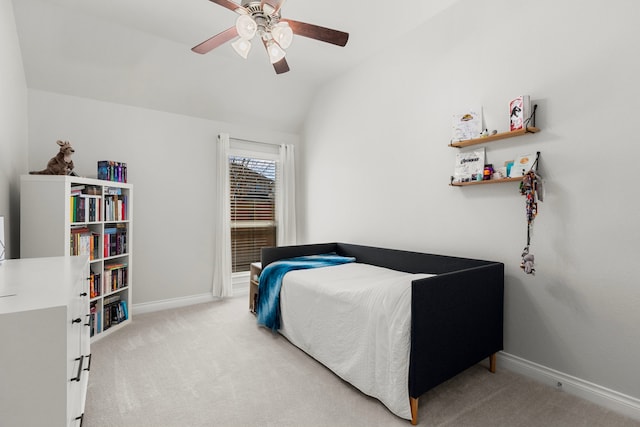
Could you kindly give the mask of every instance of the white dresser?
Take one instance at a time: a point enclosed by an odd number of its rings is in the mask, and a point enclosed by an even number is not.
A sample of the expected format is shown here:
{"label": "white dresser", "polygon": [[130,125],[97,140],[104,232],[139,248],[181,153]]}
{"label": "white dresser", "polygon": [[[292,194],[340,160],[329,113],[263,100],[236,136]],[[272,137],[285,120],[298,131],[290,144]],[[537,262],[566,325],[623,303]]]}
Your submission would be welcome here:
{"label": "white dresser", "polygon": [[5,260],[0,266],[0,427],[81,427],[90,368],[89,299],[87,292],[87,279],[89,275],[89,256]]}

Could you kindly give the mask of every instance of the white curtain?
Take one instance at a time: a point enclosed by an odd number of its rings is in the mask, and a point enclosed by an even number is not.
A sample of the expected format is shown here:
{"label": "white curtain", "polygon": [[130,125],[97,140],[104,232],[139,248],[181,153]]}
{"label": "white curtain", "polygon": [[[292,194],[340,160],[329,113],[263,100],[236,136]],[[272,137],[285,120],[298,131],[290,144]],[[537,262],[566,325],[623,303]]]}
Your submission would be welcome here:
{"label": "white curtain", "polygon": [[277,246],[295,245],[297,241],[296,232],[295,192],[295,160],[294,146],[283,144],[280,147],[280,167],[281,179],[276,198],[277,226]]}
{"label": "white curtain", "polygon": [[229,160],[228,161],[230,147],[228,134],[220,134],[218,137],[216,153],[217,154],[216,171],[217,180],[216,185],[216,208],[217,218],[215,226],[213,287],[212,292],[214,297],[227,297],[232,296],[231,238],[230,225]]}

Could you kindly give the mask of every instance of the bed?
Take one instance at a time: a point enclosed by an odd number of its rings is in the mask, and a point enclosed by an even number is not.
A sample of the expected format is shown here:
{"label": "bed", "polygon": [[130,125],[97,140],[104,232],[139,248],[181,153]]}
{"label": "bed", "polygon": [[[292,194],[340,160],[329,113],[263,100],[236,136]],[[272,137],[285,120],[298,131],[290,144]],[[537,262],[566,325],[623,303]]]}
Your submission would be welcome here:
{"label": "bed", "polygon": [[[395,414],[417,425],[418,399],[424,393],[488,357],[490,371],[495,372],[496,353],[503,349],[503,316],[504,264],[497,262],[342,243],[316,244],[263,248],[261,254],[263,273],[270,264],[295,258],[329,254],[352,258],[356,262],[325,268],[292,271],[284,275],[279,295],[279,333],[364,393],[377,398]],[[374,300],[393,307],[375,318],[371,317],[371,308],[358,301]],[[359,283],[377,283],[388,278],[391,284],[369,286],[366,291],[361,291]],[[374,337],[375,346],[358,344],[358,340],[368,334]],[[342,298],[350,292],[357,297],[355,302]],[[391,289],[391,294],[379,294],[385,288]],[[373,333],[361,328],[372,326]],[[302,301],[314,301],[305,306]]]}

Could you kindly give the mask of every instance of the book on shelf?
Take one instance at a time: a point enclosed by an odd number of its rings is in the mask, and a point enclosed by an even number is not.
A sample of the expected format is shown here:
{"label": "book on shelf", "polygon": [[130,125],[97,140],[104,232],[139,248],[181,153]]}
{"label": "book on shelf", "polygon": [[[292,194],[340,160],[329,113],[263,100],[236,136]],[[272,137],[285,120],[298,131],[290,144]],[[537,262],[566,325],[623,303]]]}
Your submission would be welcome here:
{"label": "book on shelf", "polygon": [[482,108],[471,108],[463,112],[453,115],[452,132],[452,142],[459,142],[465,140],[474,139],[479,137],[482,131]]}
{"label": "book on shelf", "polygon": [[97,310],[95,304],[91,304],[90,309],[89,319],[90,331],[90,336],[94,336],[95,332],[95,318]]}
{"label": "book on shelf", "polygon": [[529,95],[521,95],[510,101],[509,105],[510,123],[509,131],[514,131],[526,128],[526,121],[529,117],[531,113],[530,110],[530,99]]}
{"label": "book on shelf", "polygon": [[113,270],[125,268],[128,266],[127,263],[117,263],[113,264],[106,264],[104,268],[106,270]]}
{"label": "book on shelf", "polygon": [[105,195],[121,195],[122,193],[122,189],[119,187],[105,187],[104,191]]}
{"label": "book on shelf", "polygon": [[91,272],[89,279],[89,289],[90,299],[98,297],[102,294],[101,289],[101,274],[99,273]]}
{"label": "book on shelf", "polygon": [[105,207],[105,221],[122,221],[127,220],[128,204],[128,197],[125,193],[125,195],[105,195],[104,199]]}
{"label": "book on shelf", "polygon": [[112,295],[114,296],[105,297],[104,302],[105,305],[120,301],[120,296],[118,295]]}
{"label": "book on shelf", "polygon": [[510,177],[522,177],[532,169],[536,159],[536,154],[525,154],[517,157],[514,162],[510,172]]}
{"label": "book on shelf", "polygon": [[105,298],[104,311],[104,325],[103,329],[106,330],[112,326],[120,323],[128,319],[128,314],[127,303],[125,300],[121,300],[119,295],[112,296],[114,297]]}
{"label": "book on shelf", "polygon": [[78,195],[72,195],[70,198],[70,222],[74,223],[77,222],[96,222],[101,220],[101,196],[89,195],[83,193]]}
{"label": "book on shelf", "polygon": [[91,303],[90,308],[89,322],[90,330],[90,336],[94,336],[96,332],[97,322],[97,308],[95,303]]}
{"label": "book on shelf", "polygon": [[98,252],[100,234],[84,226],[72,226],[70,232],[70,255],[74,256],[77,255],[89,255],[91,260],[98,259],[99,257],[99,250]]}
{"label": "book on shelf", "polygon": [[127,306],[126,301],[122,301],[120,302],[123,315],[123,320],[127,320],[128,318],[128,310]]}
{"label": "book on shelf", "polygon": [[127,181],[127,164],[123,162],[112,161],[108,161],[97,161],[97,168],[98,172],[97,175],[98,179],[110,181],[126,183]]}
{"label": "book on shelf", "polygon": [[82,193],[89,195],[93,195],[100,196],[102,192],[102,187],[97,185],[86,185],[85,187],[85,191]]}
{"label": "book on shelf", "polygon": [[110,292],[114,292],[127,286],[128,286],[128,268],[126,264],[117,264],[105,266],[104,275],[104,280],[105,286]]}
{"label": "book on shelf", "polygon": [[485,148],[481,147],[470,151],[460,152],[456,154],[453,179],[454,182],[466,182],[478,180],[482,180],[485,162]]}
{"label": "book on shelf", "polygon": [[127,253],[128,247],[128,238],[127,236],[128,232],[126,224],[117,224],[114,226],[105,227],[103,236],[104,244],[104,257],[107,257],[119,255]]}

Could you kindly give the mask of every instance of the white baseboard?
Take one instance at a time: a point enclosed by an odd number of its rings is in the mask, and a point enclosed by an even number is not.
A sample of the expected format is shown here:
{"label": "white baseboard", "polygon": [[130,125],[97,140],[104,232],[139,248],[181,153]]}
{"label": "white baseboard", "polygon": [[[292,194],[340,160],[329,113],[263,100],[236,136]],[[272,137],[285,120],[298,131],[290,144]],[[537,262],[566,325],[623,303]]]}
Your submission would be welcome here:
{"label": "white baseboard", "polygon": [[501,352],[497,355],[499,366],[504,366],[505,369],[518,373],[567,392],[616,412],[635,419],[640,420],[640,399],[635,398],[578,378],[563,373],[507,353]]}
{"label": "white baseboard", "polygon": [[208,293],[206,294],[196,295],[171,299],[162,300],[136,304],[132,304],[133,315],[147,313],[169,309],[177,308],[191,305],[219,300],[219,298],[212,295],[212,293]]}
{"label": "white baseboard", "polygon": [[[141,303],[132,305],[132,315],[147,313],[169,309],[177,308],[196,304],[210,302],[219,300],[219,297],[215,297],[210,293],[177,298]],[[248,282],[233,282],[233,297],[248,295],[249,287]]]}

